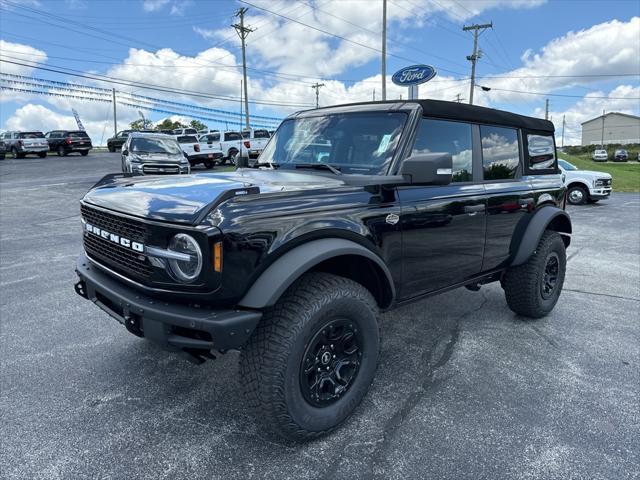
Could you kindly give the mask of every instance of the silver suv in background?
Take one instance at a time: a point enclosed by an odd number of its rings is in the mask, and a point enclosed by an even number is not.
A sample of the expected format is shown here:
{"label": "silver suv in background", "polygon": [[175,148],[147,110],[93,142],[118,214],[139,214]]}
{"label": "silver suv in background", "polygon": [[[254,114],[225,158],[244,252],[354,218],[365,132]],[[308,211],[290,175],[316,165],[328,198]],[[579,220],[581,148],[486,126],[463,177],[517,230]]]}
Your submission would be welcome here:
{"label": "silver suv in background", "polygon": [[592,157],[593,161],[600,162],[606,162],[608,159],[608,155],[607,150],[603,149],[596,149],[593,153]]}
{"label": "silver suv in background", "polygon": [[163,134],[153,134],[133,132],[128,137],[122,148],[122,172],[141,175],[184,174],[190,173],[190,166],[186,155],[182,150],[176,138]]}
{"label": "silver suv in background", "polygon": [[5,144],[6,149],[14,158],[19,159],[24,158],[29,154],[34,154],[41,158],[45,158],[49,149],[49,145],[43,133],[39,131],[9,131],[2,134],[2,138]]}
{"label": "silver suv in background", "polygon": [[587,203],[595,203],[600,200],[608,198],[612,191],[612,178],[610,174],[604,172],[581,170],[565,160],[559,159],[558,165],[563,175],[563,181],[567,188],[567,199],[570,204],[575,205],[579,205]]}

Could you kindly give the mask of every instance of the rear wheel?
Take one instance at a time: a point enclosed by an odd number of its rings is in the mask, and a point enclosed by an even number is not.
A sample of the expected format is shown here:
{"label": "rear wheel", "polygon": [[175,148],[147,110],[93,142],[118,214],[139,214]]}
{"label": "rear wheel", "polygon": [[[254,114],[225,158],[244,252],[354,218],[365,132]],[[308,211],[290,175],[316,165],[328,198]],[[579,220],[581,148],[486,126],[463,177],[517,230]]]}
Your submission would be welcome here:
{"label": "rear wheel", "polygon": [[548,314],[554,307],[561,293],[564,281],[566,266],[566,255],[564,243],[558,232],[547,230],[543,234],[535,251],[526,263],[508,269],[502,282],[508,306],[517,314],[533,318],[539,318]]}
{"label": "rear wheel", "polygon": [[331,432],[350,415],[366,394],[376,371],[379,346],[378,307],[370,292],[361,285],[346,278],[324,273],[311,273],[305,275],[288,290],[273,308],[267,311],[243,351],[241,358],[241,371],[244,390],[249,404],[270,430],[288,439],[312,439]]}
{"label": "rear wheel", "polygon": [[581,205],[586,202],[588,197],[588,193],[584,187],[576,185],[570,187],[567,194],[567,198],[570,204],[575,205]]}
{"label": "rear wheel", "polygon": [[62,157],[67,155],[67,153],[65,149],[61,144],[57,149],[57,155]]}
{"label": "rear wheel", "polygon": [[82,151],[80,152],[82,156],[86,156],[88,155],[88,151]]}
{"label": "rear wheel", "polygon": [[39,158],[43,158],[47,157],[47,152],[40,152],[39,154],[38,152],[38,156]]}
{"label": "rear wheel", "polygon": [[115,148],[115,147],[111,145],[107,145],[109,146],[107,147],[109,152],[114,153],[116,149]]}
{"label": "rear wheel", "polygon": [[215,166],[215,162],[213,161],[206,161],[205,160],[204,165],[206,169],[211,169]]}

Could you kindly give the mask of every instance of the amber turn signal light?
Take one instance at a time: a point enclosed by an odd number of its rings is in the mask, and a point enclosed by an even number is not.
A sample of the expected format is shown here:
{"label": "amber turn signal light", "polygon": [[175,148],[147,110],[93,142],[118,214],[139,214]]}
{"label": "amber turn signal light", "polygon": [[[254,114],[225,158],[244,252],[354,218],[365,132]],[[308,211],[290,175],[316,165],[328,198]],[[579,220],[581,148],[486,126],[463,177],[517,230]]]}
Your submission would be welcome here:
{"label": "amber turn signal light", "polygon": [[213,263],[214,271],[217,272],[221,272],[222,270],[222,242],[216,242],[213,246]]}

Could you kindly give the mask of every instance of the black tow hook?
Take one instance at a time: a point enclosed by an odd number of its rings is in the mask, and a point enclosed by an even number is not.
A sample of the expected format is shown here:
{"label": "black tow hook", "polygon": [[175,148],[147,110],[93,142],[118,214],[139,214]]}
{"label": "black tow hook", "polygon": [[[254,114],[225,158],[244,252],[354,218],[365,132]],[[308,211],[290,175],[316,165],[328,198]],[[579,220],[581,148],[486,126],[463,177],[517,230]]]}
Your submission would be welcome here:
{"label": "black tow hook", "polygon": [[86,299],[88,299],[88,295],[86,289],[86,285],[84,281],[81,280],[74,284],[74,289],[77,294]]}

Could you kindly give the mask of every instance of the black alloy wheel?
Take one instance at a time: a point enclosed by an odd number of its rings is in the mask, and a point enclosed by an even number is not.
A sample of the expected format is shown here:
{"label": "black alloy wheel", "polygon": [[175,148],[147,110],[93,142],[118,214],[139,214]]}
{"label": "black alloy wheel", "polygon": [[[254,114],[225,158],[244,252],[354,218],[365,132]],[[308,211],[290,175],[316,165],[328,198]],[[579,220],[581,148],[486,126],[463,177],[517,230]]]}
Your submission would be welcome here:
{"label": "black alloy wheel", "polygon": [[303,396],[310,404],[321,408],[333,404],[347,392],[358,374],[362,355],[361,346],[358,330],[349,319],[338,318],[330,321],[317,331],[305,350],[300,371],[300,385]]}
{"label": "black alloy wheel", "polygon": [[540,285],[542,298],[546,300],[552,296],[558,283],[560,264],[558,254],[552,251],[548,255],[545,264],[544,271],[542,276]]}

